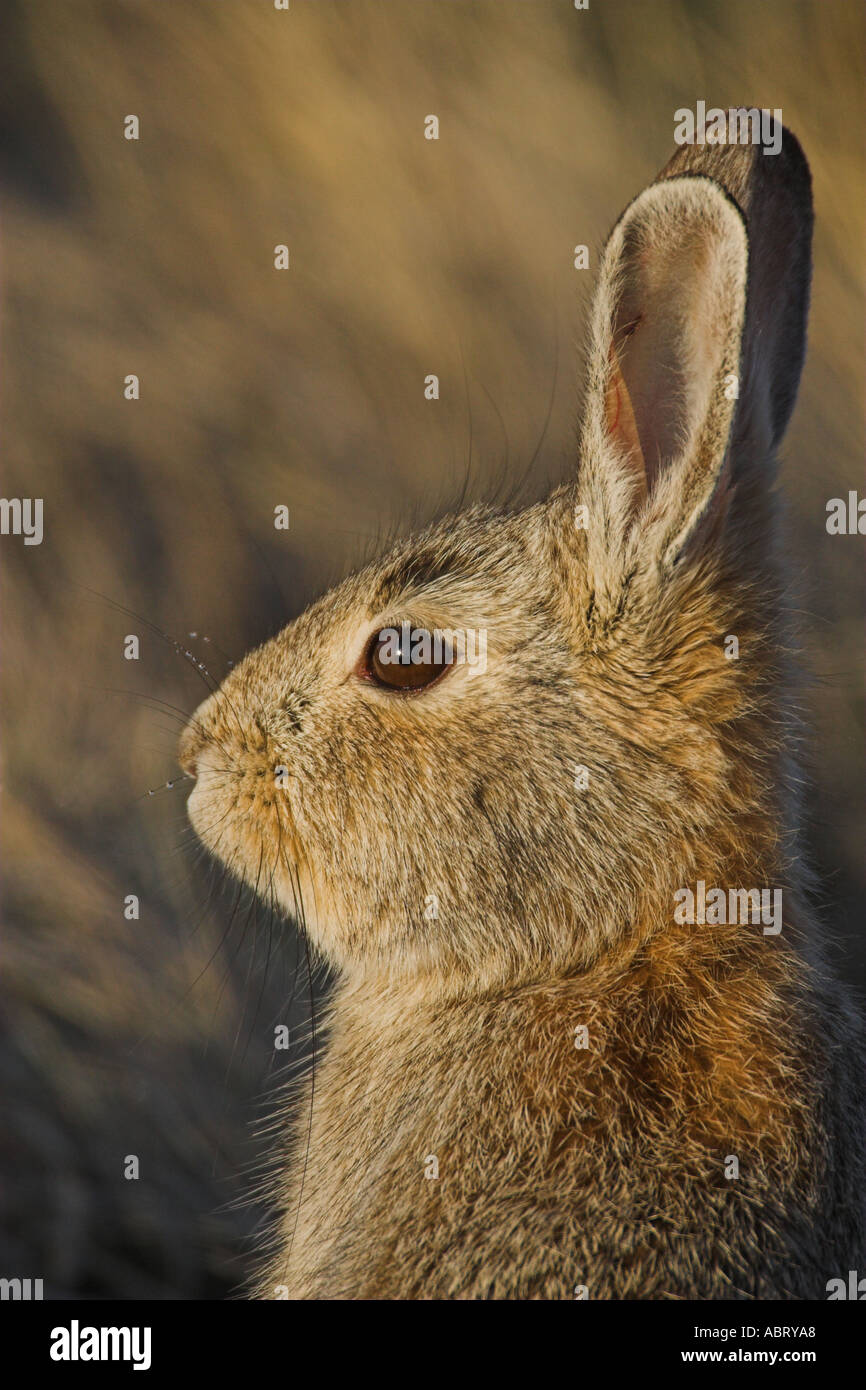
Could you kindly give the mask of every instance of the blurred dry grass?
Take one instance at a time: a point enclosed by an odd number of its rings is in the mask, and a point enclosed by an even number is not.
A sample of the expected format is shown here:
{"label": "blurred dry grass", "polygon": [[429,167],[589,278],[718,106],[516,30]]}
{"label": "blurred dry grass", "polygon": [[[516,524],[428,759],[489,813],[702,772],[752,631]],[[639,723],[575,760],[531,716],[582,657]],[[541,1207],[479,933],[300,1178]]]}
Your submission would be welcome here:
{"label": "blurred dry grass", "polygon": [[[173,772],[173,718],[116,689],[136,690],[189,712],[202,694],[193,672],[143,625],[90,594],[92,589],[174,633],[204,632],[234,655],[274,630],[393,526],[443,505],[462,487],[472,429],[471,492],[526,469],[551,414],[526,490],[533,495],[570,467],[579,388],[578,340],[591,281],[571,268],[574,243],[597,247],[616,214],[673,151],[673,110],[696,103],[780,106],[813,165],[818,230],[810,351],[782,472],[816,675],[813,846],[828,886],[827,921],[847,935],[846,973],[863,981],[862,541],[825,534],[825,500],[864,487],[864,229],[863,12],[858,0],[605,1],[579,13],[565,0],[294,0],[287,15],[255,0],[6,1],[0,23],[0,170],[3,179],[2,324],[4,496],[43,496],[47,536],[39,549],[3,538],[4,988],[1,1274],[43,1276],[60,1294],[220,1296],[241,1276],[240,1244],[252,1216],[216,1210],[243,1189],[248,1125],[272,1062],[272,1022],[286,1017],[298,945],[289,927],[273,928],[266,978],[267,923],[252,918],[219,948],[231,909],[184,850],[182,790],[139,799]],[[126,632],[143,636],[138,667],[121,659]],[[121,1161],[130,1152],[142,1157],[142,1179],[124,1182]],[[141,401],[125,402],[121,382],[130,371],[141,376]],[[141,894],[141,922],[123,920],[125,894]],[[292,248],[288,274],[271,267],[277,242]],[[273,531],[276,503],[291,506],[291,531]],[[140,115],[140,142],[121,138],[125,114]],[[426,373],[441,376],[442,400],[423,400]],[[439,143],[421,138],[426,114],[440,116]]]}

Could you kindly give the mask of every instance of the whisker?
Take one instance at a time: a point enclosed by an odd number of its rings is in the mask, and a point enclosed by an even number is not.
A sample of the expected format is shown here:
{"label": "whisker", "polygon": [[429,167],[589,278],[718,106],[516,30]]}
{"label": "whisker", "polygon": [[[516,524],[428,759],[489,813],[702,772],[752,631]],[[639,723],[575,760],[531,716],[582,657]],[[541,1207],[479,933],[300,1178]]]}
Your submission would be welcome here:
{"label": "whisker", "polygon": [[[101,600],[115,610],[123,613],[139,622],[160,638],[192,665],[212,695],[221,689],[221,683],[216,680],[205,665],[186,647],[177,639],[168,634],[156,624],[141,615],[103,594],[86,586],[80,586],[88,593]],[[242,741],[244,737],[242,724],[232,702],[222,689],[222,696],[235,718]]]}
{"label": "whisker", "polygon": [[542,430],[535,448],[524,472],[514,491],[519,493],[525,485],[527,480],[531,473],[546,438],[552,416],[558,380],[559,368],[559,342],[558,319],[555,340],[555,348],[553,377],[547,410]]}
{"label": "whisker", "polygon": [[85,687],[103,693],[121,695],[138,700],[168,717],[176,720],[180,728],[193,727],[204,741],[218,747],[225,757],[231,761],[231,756],[227,748],[213,733],[185,711],[159,698],[148,693],[121,688],[105,687]]}
{"label": "whisker", "polygon": [[310,1154],[315,1093],[315,1075],[317,1054],[316,1015],[308,932],[306,930],[306,915],[303,903],[303,898],[297,866],[293,866],[293,894],[299,907],[304,952],[307,968],[308,994],[310,1014],[310,1039],[311,1049],[309,1073],[310,1077],[310,1092],[305,1152],[291,1236],[287,1247],[283,1271],[283,1282],[285,1282],[298,1225]]}
{"label": "whisker", "polygon": [[197,640],[206,643],[211,646],[226,663],[228,668],[231,669],[236,665],[235,661],[231,659],[215,641],[208,636],[194,632],[187,633],[188,639]]}
{"label": "whisker", "polygon": [[139,622],[164,641],[187,660],[198,673],[211,692],[215,691],[219,684],[204,664],[177,639],[173,637],[147,618],[106,595],[87,586],[80,586],[87,592],[107,604],[116,611],[121,612]]}
{"label": "whisker", "polygon": [[182,773],[177,779],[168,781],[160,786],[149,790],[141,797],[136,800],[142,800],[148,797],[151,797],[161,792],[174,789],[182,780],[196,780],[188,774]]}
{"label": "whisker", "polygon": [[254,960],[257,934],[259,903],[259,888],[264,860],[264,842],[261,843],[259,860],[250,911],[247,915],[242,934],[232,959],[236,959],[245,937],[248,926],[252,923],[253,933],[252,949],[249,953],[249,961],[244,980],[240,1003],[240,1020],[237,1027],[226,1067],[225,1084],[228,1082],[243,1023],[249,985]]}

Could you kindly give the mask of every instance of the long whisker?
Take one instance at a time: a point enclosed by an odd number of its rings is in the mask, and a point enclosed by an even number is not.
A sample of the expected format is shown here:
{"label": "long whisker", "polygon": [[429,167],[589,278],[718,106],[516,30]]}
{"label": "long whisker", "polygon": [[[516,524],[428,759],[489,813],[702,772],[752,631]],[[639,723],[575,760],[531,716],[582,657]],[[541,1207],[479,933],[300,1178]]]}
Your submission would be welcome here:
{"label": "long whisker", "polygon": [[256,1024],[262,1004],[271,958],[273,939],[273,924],[277,909],[276,897],[274,887],[274,876],[280,861],[283,837],[282,822],[277,801],[277,820],[278,836],[277,851],[272,864],[267,889],[268,894],[267,935],[267,950],[261,984],[246,1047],[243,1054],[244,1059],[249,1045],[249,1039]]}
{"label": "long whisker", "polygon": [[298,1197],[291,1234],[286,1253],[283,1276],[284,1282],[287,1275],[300,1215],[311,1147],[315,1092],[315,1077],[317,1054],[316,1014],[308,931],[306,929],[306,918],[297,866],[293,868],[293,892],[299,906],[301,923],[303,931],[303,945],[307,969],[308,991],[310,1014],[310,1040],[311,1044],[310,1067],[310,1091],[306,1141],[304,1161],[300,1179]]}
{"label": "long whisker", "polygon": [[170,780],[160,786],[149,790],[142,796],[136,799],[136,801],[147,799],[167,790],[171,790],[180,785],[183,780],[195,780],[189,774],[183,773],[174,780]]}
{"label": "long whisker", "polygon": [[229,669],[233,668],[235,663],[215,641],[206,635],[195,632],[187,633],[188,639],[197,640],[210,645],[224,661]]}
{"label": "long whisker", "polygon": [[219,690],[235,719],[242,741],[244,738],[243,727],[233,703],[205,665],[186,646],[148,619],[107,596],[87,586],[81,586],[84,590],[107,604],[116,611],[121,612],[141,623],[165,642],[195,669],[212,695]]}
{"label": "long whisker", "polygon": [[218,747],[226,758],[230,760],[231,755],[222,742],[210,730],[205,728],[200,722],[181,709],[151,694],[122,688],[106,687],[86,687],[104,693],[122,695],[139,700],[146,705],[155,709],[169,717],[177,720],[179,727],[184,728],[191,725],[202,739]]}
{"label": "long whisker", "polygon": [[219,682],[211,675],[206,666],[177,639],[173,637],[147,618],[106,595],[87,586],[81,586],[84,590],[100,600],[116,611],[120,612],[140,623],[164,641],[186,660],[196,671],[211,692],[217,689]]}
{"label": "long whisker", "polygon": [[241,995],[240,1008],[240,1018],[226,1067],[225,1081],[228,1082],[243,1023],[251,974],[255,957],[255,947],[257,939],[258,914],[260,905],[259,892],[262,871],[264,863],[264,843],[262,842],[257,873],[253,893],[251,914],[248,914],[241,939],[232,959],[236,958],[251,918],[253,930],[253,940]]}
{"label": "long whisker", "polygon": [[531,473],[546,438],[552,416],[553,409],[558,381],[559,367],[559,333],[557,320],[557,330],[555,338],[554,370],[547,410],[542,430],[535,448],[524,472],[514,492],[519,493],[525,485],[527,480]]}
{"label": "long whisker", "polygon": [[467,369],[462,344],[459,342],[459,346],[464,382],[464,386],[468,416],[469,431],[467,461],[463,484],[457,507],[457,511],[462,511],[465,504],[471,474],[472,464],[473,438],[473,421],[469,383]]}

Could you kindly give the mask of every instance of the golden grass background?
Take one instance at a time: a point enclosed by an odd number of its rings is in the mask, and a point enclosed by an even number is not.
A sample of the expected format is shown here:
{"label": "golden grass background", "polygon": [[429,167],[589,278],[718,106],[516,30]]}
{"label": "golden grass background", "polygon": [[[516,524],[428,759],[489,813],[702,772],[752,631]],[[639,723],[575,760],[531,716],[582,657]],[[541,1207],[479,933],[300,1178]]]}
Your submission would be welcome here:
{"label": "golden grass background", "polygon": [[[817,218],[810,351],[781,470],[814,683],[811,839],[843,971],[864,983],[863,892],[862,538],[826,535],[825,501],[864,486],[864,229],[863,12],[858,0],[593,0],[585,13],[563,0],[298,0],[283,14],[264,0],[6,0],[0,20],[0,112],[3,495],[44,497],[46,536],[40,548],[2,537],[3,977],[0,1275],[42,1277],[55,1294],[221,1296],[241,1277],[253,1213],[231,1209],[256,1146],[246,1131],[274,1065],[273,1022],[298,1020],[295,934],[242,907],[221,946],[233,906],[185,847],[183,789],[141,797],[173,773],[174,719],[131,691],[191,712],[204,690],[192,670],[124,605],[176,636],[197,630],[234,656],[279,627],[387,533],[448,504],[468,478],[471,496],[524,476],[529,497],[572,468],[580,383],[579,345],[592,279],[571,266],[575,243],[597,250],[615,216],[673,152],[674,109],[695,104],[780,106],[812,163]],[[123,661],[122,638],[141,635],[141,661]],[[216,650],[190,642],[219,677],[226,667]],[[275,504],[291,507],[290,532],[272,529]],[[274,244],[289,244],[291,270],[273,270]],[[141,921],[123,919],[126,894],[141,895]],[[123,140],[123,117],[140,116],[141,140]],[[124,376],[140,376],[141,401],[123,399]],[[426,114],[440,116],[440,141],[423,140]],[[440,375],[441,400],[425,401],[422,381]],[[139,1181],[123,1180],[125,1155],[141,1158]]]}

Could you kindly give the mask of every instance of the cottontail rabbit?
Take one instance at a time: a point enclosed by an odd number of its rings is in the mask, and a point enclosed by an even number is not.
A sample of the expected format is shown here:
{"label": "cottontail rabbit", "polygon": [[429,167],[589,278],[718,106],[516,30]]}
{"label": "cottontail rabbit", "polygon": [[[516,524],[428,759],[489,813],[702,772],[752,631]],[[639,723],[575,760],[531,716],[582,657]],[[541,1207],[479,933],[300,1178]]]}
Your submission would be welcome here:
{"label": "cottontail rabbit", "polygon": [[778,155],[739,145],[684,147],[625,211],[607,241],[591,320],[587,391],[575,478],[544,502],[512,514],[477,507],[424,531],[334,589],[271,641],[247,656],[197,712],[182,740],[181,762],[197,779],[188,810],[202,841],[247,883],[268,887],[289,912],[302,898],[310,942],[340,973],[307,1113],[292,1125],[278,1197],[283,1217],[254,1289],[258,1297],[325,1298],[826,1298],[827,1281],[865,1267],[863,1046],[856,1017],[824,967],[801,864],[782,569],[773,496],[774,455],[794,405],[805,345],[812,217],[808,164],[789,132]]}

